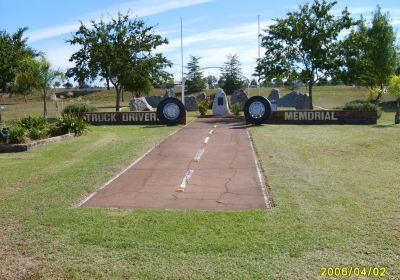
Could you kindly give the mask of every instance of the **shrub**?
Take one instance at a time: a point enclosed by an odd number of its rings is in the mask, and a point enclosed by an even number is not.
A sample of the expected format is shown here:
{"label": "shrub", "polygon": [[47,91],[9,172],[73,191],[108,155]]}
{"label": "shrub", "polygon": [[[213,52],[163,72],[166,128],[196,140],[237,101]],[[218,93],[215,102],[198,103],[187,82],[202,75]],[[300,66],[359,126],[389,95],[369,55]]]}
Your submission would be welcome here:
{"label": "shrub", "polygon": [[356,100],[357,101],[352,101],[345,104],[341,109],[348,110],[368,111],[375,111],[377,115],[378,118],[380,118],[383,112],[382,110],[377,104],[369,102],[364,101],[360,101]]}
{"label": "shrub", "polygon": [[242,107],[243,107],[241,103],[239,102],[231,106],[231,109],[234,115],[239,116],[241,111],[242,111]]}
{"label": "shrub", "polygon": [[208,97],[210,102],[209,103],[209,109],[212,109],[213,103],[213,101],[215,98],[216,93],[213,93],[208,96],[210,97]]}
{"label": "shrub", "polygon": [[369,102],[374,102],[372,101],[377,100],[378,97],[384,95],[382,94],[386,94],[386,89],[382,89],[378,87],[369,87],[368,90],[366,97],[366,100]]}
{"label": "shrub", "polygon": [[54,133],[61,134],[74,133],[77,135],[81,135],[85,132],[87,131],[89,125],[82,119],[80,117],[66,114],[67,115],[64,115],[56,122],[55,127],[52,132]]}
{"label": "shrub", "polygon": [[16,122],[15,125],[18,126],[25,128],[27,132],[27,137],[33,140],[48,138],[50,129],[48,121],[45,118],[41,117],[37,117],[27,116]]}
{"label": "shrub", "polygon": [[50,129],[48,128],[41,130],[37,128],[33,128],[29,130],[27,135],[31,140],[35,140],[48,138],[50,131]]}
{"label": "shrub", "polygon": [[202,100],[198,100],[196,101],[198,108],[199,112],[201,116],[205,116],[207,114],[210,104],[210,99],[206,98]]}
{"label": "shrub", "polygon": [[33,128],[42,129],[48,127],[49,124],[48,124],[47,120],[43,117],[39,117],[27,116],[17,121],[16,124],[26,128],[28,130]]}
{"label": "shrub", "polygon": [[97,107],[96,107],[93,105],[85,103],[74,103],[66,106],[64,108],[62,112],[63,115],[71,114],[75,114],[80,115],[85,113],[97,111]]}
{"label": "shrub", "polygon": [[18,125],[20,124],[15,124],[9,128],[7,139],[7,142],[11,144],[19,144],[28,142],[29,139],[27,133],[28,135],[28,131],[25,127]]}

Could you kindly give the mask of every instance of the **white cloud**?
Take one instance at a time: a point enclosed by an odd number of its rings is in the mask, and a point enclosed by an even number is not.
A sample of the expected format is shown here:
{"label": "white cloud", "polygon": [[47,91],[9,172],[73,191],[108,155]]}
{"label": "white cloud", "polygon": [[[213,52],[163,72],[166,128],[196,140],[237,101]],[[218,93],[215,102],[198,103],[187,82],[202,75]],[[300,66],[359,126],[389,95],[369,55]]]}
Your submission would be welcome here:
{"label": "white cloud", "polygon": [[371,14],[375,9],[375,7],[373,6],[369,6],[365,7],[351,8],[348,9],[351,14]]}
{"label": "white cloud", "polygon": [[73,67],[75,65],[71,62],[69,62],[69,59],[75,51],[76,52],[79,48],[76,46],[66,46],[68,45],[57,48],[52,48],[46,51],[45,52],[46,58],[52,63],[52,67],[58,69],[62,70],[60,71],[65,71],[69,68]]}
{"label": "white cloud", "polygon": [[119,12],[126,13],[129,9],[132,13],[132,17],[138,16],[140,17],[152,15],[161,13],[172,10],[191,6],[214,1],[215,0],[175,0],[171,1],[157,0],[138,0],[120,4],[114,5],[102,10],[83,15],[78,19],[71,23],[34,30],[28,33],[29,41],[30,43],[41,40],[57,36],[76,31],[80,25],[79,21],[81,20],[85,23],[88,23],[91,19],[97,20],[104,16],[117,14]]}
{"label": "white cloud", "polygon": [[[249,24],[239,25],[227,28],[215,29],[197,33],[192,35],[186,36],[184,34],[183,43],[185,48],[193,45],[201,43],[203,47],[207,42],[207,46],[214,45],[226,46],[232,44],[233,42],[242,43],[246,39],[257,40],[257,31],[258,33],[257,23],[251,23]],[[165,52],[169,52],[174,51],[180,48],[180,38],[171,39],[169,44],[159,48],[159,51]],[[273,21],[263,21],[260,26],[264,27],[273,23]]]}
{"label": "white cloud", "polygon": [[116,14],[121,11],[121,12],[125,12],[129,10],[136,16],[142,17],[162,13],[168,11],[210,2],[215,0],[171,0],[167,1],[163,0],[137,0],[119,4],[117,4],[96,12],[94,13],[86,14],[85,18],[91,18],[109,14]]}
{"label": "white cloud", "polygon": [[[222,66],[225,61],[228,54],[238,54],[243,67],[243,74],[250,77],[252,71],[251,67],[255,67],[255,61],[257,57],[257,23],[250,23],[224,28],[215,29],[193,34],[188,36],[184,36],[184,44],[185,64],[189,54],[202,57],[201,62],[201,67]],[[48,49],[46,55],[55,68],[60,68],[64,70],[74,65],[67,61],[78,48],[65,45],[61,47]],[[180,54],[180,38],[175,38],[170,41],[170,44],[158,49],[157,51],[163,52],[166,57],[172,61],[174,65],[171,71],[177,78],[180,77],[180,69],[181,65]],[[264,27],[272,23],[272,21],[262,21],[262,26]],[[209,70],[208,72],[218,76],[218,70]]]}
{"label": "white cloud", "polygon": [[[250,77],[256,64],[256,59],[258,55],[257,38],[257,31],[258,33],[257,23],[248,23],[229,27],[210,30],[183,37],[184,51],[185,59],[184,63],[187,63],[188,54],[202,57],[200,62],[201,67],[222,66],[226,60],[226,56],[230,54],[238,54],[241,62],[244,76]],[[172,71],[176,79],[180,79],[180,69],[181,65],[180,52],[180,38],[171,39],[169,45],[162,46],[157,50],[164,53],[174,64]],[[273,21],[269,20],[260,22],[263,28],[273,23]],[[218,70],[206,71],[207,72],[213,72],[214,76]]]}
{"label": "white cloud", "polygon": [[80,27],[80,23],[72,23],[74,24],[70,24],[59,26],[44,28],[36,30],[29,32],[27,36],[29,37],[29,43],[30,43],[57,36],[75,31]]}
{"label": "white cloud", "polygon": [[392,24],[395,26],[400,25],[400,18],[398,19],[394,19],[392,20]]}

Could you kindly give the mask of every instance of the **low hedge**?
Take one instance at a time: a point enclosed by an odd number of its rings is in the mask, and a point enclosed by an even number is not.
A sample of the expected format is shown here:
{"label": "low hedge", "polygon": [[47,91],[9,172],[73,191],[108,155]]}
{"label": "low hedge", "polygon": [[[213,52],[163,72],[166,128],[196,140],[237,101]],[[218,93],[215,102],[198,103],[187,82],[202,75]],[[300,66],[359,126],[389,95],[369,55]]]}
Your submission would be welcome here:
{"label": "low hedge", "polygon": [[62,112],[63,115],[70,114],[80,115],[80,114],[92,112],[97,111],[97,107],[93,105],[85,103],[74,103],[65,106]]}
{"label": "low hedge", "polygon": [[343,106],[338,109],[348,110],[367,111],[372,111],[376,112],[378,119],[380,118],[383,112],[382,108],[376,104],[371,102],[365,101],[355,100],[357,101],[352,101],[347,103]]}

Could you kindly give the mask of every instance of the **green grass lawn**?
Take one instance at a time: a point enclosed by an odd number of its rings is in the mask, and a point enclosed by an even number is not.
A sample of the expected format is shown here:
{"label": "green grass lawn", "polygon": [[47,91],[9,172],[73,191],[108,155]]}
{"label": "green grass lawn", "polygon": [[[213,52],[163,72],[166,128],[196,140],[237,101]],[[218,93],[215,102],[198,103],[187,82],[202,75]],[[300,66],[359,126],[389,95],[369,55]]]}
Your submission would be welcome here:
{"label": "green grass lawn", "polygon": [[232,212],[130,210],[110,209],[86,209],[73,207],[77,202],[106,181],[161,139],[178,128],[161,126],[152,127],[126,126],[93,127],[88,135],[21,153],[0,155],[0,279],[253,279],[324,279],[319,276],[321,267],[376,266],[387,268],[386,279],[400,279],[400,204],[398,171],[400,159],[399,141],[400,128],[393,125],[394,113],[385,113],[377,126],[292,126],[266,125],[250,129],[258,153],[270,185],[270,191],[275,207],[271,210]]}
{"label": "green grass lawn", "polygon": [[[278,236],[274,238],[266,237],[271,244],[276,244],[279,252],[272,259],[271,263],[279,262],[279,258],[285,255],[286,259],[272,270],[282,279],[316,279],[320,267],[378,266],[387,268],[387,279],[400,279],[400,183],[397,170],[399,166],[400,156],[399,144],[400,134],[399,127],[382,123],[376,126],[273,126],[253,127],[251,130],[259,156],[268,179],[275,209],[267,214],[267,236]],[[393,115],[383,117],[393,121]],[[284,249],[284,244],[291,244],[290,248]]]}

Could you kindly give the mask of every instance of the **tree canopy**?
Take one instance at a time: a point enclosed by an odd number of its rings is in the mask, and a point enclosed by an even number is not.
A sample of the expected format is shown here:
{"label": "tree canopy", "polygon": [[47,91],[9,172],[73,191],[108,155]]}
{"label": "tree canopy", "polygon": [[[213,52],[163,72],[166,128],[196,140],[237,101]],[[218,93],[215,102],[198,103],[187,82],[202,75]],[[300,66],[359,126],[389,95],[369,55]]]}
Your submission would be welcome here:
{"label": "tree canopy", "polygon": [[200,62],[201,57],[191,55],[186,67],[187,71],[187,74],[190,74],[190,76],[186,82],[185,84],[187,93],[191,93],[198,92],[202,91],[205,87],[206,81],[208,80],[203,77],[202,72],[198,71],[200,70],[199,60]]}
{"label": "tree canopy", "polygon": [[23,94],[24,96],[25,102],[27,102],[26,95],[30,93],[34,90],[40,88],[39,81],[39,61],[38,61],[31,57],[27,57],[20,62],[20,68],[16,74],[15,80],[12,85],[12,91],[18,93]]}
{"label": "tree canopy", "polygon": [[168,44],[168,40],[154,33],[154,26],[147,26],[144,21],[137,19],[131,19],[129,14],[123,15],[119,13],[117,18],[111,18],[108,22],[101,20],[99,22],[91,21],[91,26],[87,27],[82,22],[79,29],[68,42],[73,45],[79,45],[82,47],[70,57],[70,61],[75,62],[75,67],[68,70],[67,75],[82,83],[89,79],[93,80],[99,77],[107,80],[114,86],[116,93],[116,111],[120,110],[120,98],[125,90],[133,91],[137,94],[146,92],[150,84],[167,78],[170,75],[163,70],[172,65],[161,53],[155,53],[156,48],[164,44]]}
{"label": "tree canopy", "polygon": [[298,10],[287,13],[287,17],[280,19],[275,19],[275,24],[270,25],[262,39],[262,46],[266,49],[264,57],[258,61],[258,65],[256,69],[257,75],[263,79],[270,80],[274,78],[289,79],[293,80],[298,79],[307,82],[312,106],[312,91],[313,85],[317,82],[320,77],[331,77],[339,67],[337,61],[337,57],[340,50],[340,41],[338,37],[341,32],[352,27],[353,23],[347,8],[342,11],[339,17],[334,16],[332,9],[337,3],[337,1],[315,0],[312,4],[300,5]]}
{"label": "tree canopy", "polygon": [[226,94],[233,94],[234,90],[243,88],[245,85],[245,81],[243,80],[243,76],[238,54],[232,55],[227,55],[227,61],[225,62],[221,72],[221,77],[219,81],[219,86],[222,87]]}
{"label": "tree canopy", "polygon": [[379,5],[373,15],[371,26],[368,26],[365,19],[361,18],[356,28],[352,30],[344,42],[344,46],[343,53],[345,66],[341,77],[344,82],[348,84],[364,85],[371,87],[383,87],[388,84],[390,77],[395,73],[397,64],[396,41],[396,35],[390,23],[389,13],[383,14]]}
{"label": "tree canopy", "polygon": [[14,81],[19,70],[23,69],[25,61],[29,60],[28,59],[36,57],[38,53],[27,45],[27,38],[23,36],[27,29],[28,28],[20,28],[13,34],[9,34],[5,31],[0,31],[0,90],[5,91],[10,91],[12,88],[12,84]]}
{"label": "tree canopy", "polygon": [[218,83],[218,79],[213,75],[208,75],[206,79],[207,81],[208,86],[210,89],[215,88]]}

